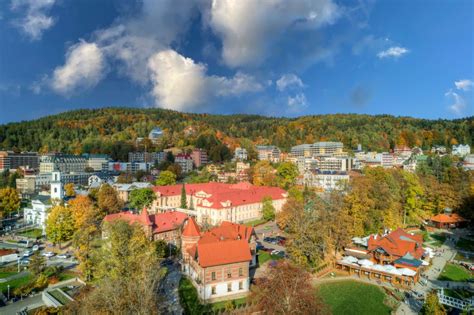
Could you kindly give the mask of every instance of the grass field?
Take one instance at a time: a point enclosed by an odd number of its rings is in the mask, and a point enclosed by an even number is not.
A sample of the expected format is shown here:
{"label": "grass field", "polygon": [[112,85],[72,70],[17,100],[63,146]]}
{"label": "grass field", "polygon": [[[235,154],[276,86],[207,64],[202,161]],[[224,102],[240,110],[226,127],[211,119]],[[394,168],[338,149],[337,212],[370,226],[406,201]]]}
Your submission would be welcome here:
{"label": "grass field", "polygon": [[345,280],[322,284],[317,287],[316,291],[325,304],[329,306],[332,314],[337,315],[345,315],[352,314],[356,315],[363,314],[369,314],[373,315],[378,314],[391,314],[391,308],[383,303],[387,295],[377,286],[349,280]]}
{"label": "grass field", "polygon": [[261,265],[270,260],[278,260],[283,258],[281,256],[273,255],[265,251],[261,250],[260,250],[258,252],[258,261],[260,265]]}
{"label": "grass field", "polygon": [[11,271],[0,271],[0,278],[6,278],[13,275],[17,274],[17,272]]}
{"label": "grass field", "polygon": [[467,270],[464,267],[453,264],[451,264],[447,263],[442,272],[438,278],[438,280],[445,281],[450,281],[463,282],[473,278],[472,274]]}
{"label": "grass field", "polygon": [[19,235],[31,238],[37,239],[42,237],[42,229],[32,229],[28,230],[18,233]]}
{"label": "grass field", "polygon": [[258,225],[264,224],[264,223],[268,222],[267,220],[263,219],[259,219],[251,221],[250,221],[243,224],[251,227],[254,227]]}
{"label": "grass field", "polygon": [[10,286],[10,293],[16,288],[25,284],[29,282],[32,278],[33,277],[29,274],[26,275],[26,276],[9,281],[4,283],[0,283],[0,291],[4,293],[7,293],[7,288],[9,284]]}
{"label": "grass field", "polygon": [[473,295],[470,291],[461,289],[455,289],[457,290],[449,289],[444,289],[444,294],[451,297],[461,299],[467,299],[473,296]]}
{"label": "grass field", "polygon": [[474,252],[474,241],[464,238],[460,238],[458,242],[456,243],[456,247],[459,249],[466,251]]}
{"label": "grass field", "polygon": [[180,281],[178,290],[180,298],[180,303],[183,308],[185,314],[191,315],[195,315],[209,313],[211,306],[209,305],[202,305],[199,300],[196,289],[188,278],[183,277]]}

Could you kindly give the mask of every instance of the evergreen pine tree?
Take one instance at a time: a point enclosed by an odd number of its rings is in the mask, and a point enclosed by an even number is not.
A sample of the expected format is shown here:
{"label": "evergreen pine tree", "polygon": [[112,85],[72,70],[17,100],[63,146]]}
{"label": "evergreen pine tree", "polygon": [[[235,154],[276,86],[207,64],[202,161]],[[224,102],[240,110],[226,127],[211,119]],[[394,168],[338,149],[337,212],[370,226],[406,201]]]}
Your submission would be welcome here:
{"label": "evergreen pine tree", "polygon": [[181,191],[181,208],[186,209],[187,207],[186,192],[185,188],[185,184],[183,183]]}

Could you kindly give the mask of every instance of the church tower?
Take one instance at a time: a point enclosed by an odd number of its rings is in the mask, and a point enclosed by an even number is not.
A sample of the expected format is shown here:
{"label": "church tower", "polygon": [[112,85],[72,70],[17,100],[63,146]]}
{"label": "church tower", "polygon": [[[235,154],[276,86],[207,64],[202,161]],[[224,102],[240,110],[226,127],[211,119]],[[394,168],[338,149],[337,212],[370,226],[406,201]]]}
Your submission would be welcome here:
{"label": "church tower", "polygon": [[57,171],[53,171],[52,173],[51,190],[51,199],[58,199],[62,200],[64,197],[63,187],[61,181],[61,172]]}

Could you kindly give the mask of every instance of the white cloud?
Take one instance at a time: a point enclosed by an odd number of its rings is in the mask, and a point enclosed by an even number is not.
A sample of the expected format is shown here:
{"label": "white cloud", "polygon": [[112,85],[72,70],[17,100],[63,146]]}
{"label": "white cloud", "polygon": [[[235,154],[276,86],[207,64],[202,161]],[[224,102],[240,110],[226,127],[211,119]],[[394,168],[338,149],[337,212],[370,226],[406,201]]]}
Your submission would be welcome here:
{"label": "white cloud", "polygon": [[194,62],[191,58],[187,58],[179,54],[173,50],[169,49],[157,53],[150,58],[148,65],[151,79],[153,86],[152,94],[155,98],[158,106],[176,110],[188,110],[206,102],[213,97],[219,96],[240,95],[244,93],[259,91],[264,88],[253,77],[239,72],[234,76],[230,78],[217,76],[207,76],[207,67],[203,64]]}
{"label": "white cloud", "polygon": [[285,74],[279,78],[276,82],[277,89],[280,91],[283,91],[288,88],[291,87],[301,88],[304,87],[302,80],[297,76],[294,74]]}
{"label": "white cloud", "polygon": [[94,86],[103,78],[105,70],[105,61],[104,56],[100,48],[94,43],[89,43],[82,41],[69,48],[69,49],[66,55],[66,61],[64,65],[56,68],[54,71],[51,81],[51,87],[57,92],[61,94],[69,94],[79,88],[89,88]]}
{"label": "white cloud", "polygon": [[24,17],[14,20],[13,24],[17,27],[32,40],[39,40],[45,31],[51,28],[55,23],[55,19],[47,14],[55,3],[56,0],[12,0],[11,5],[11,9],[15,11],[25,10]]}
{"label": "white cloud", "polygon": [[301,109],[306,107],[307,105],[307,100],[305,94],[301,93],[300,93],[298,94],[297,94],[293,97],[289,96],[288,99],[288,106],[289,106],[291,110],[301,110]]}
{"label": "white cloud", "polygon": [[231,0],[213,0],[208,17],[208,22],[214,32],[222,38],[223,44],[222,56],[225,63],[233,67],[259,64],[263,61],[268,50],[274,41],[287,30],[293,28],[311,28],[315,29],[334,22],[340,14],[339,7],[330,0],[304,1],[280,0],[265,1],[241,0],[237,1]]}
{"label": "white cloud", "polygon": [[449,108],[449,110],[458,115],[461,115],[466,107],[466,102],[462,96],[455,92],[451,90],[447,92],[446,91],[445,96],[448,97],[452,98],[453,102],[448,108]]}
{"label": "white cloud", "polygon": [[464,79],[466,80],[455,81],[454,83],[457,89],[460,90],[466,91],[470,90],[471,87],[474,86],[474,82],[470,81],[472,80]]}
{"label": "white cloud", "polygon": [[377,55],[380,59],[387,58],[398,58],[404,55],[409,52],[409,50],[403,47],[395,46],[379,52]]}

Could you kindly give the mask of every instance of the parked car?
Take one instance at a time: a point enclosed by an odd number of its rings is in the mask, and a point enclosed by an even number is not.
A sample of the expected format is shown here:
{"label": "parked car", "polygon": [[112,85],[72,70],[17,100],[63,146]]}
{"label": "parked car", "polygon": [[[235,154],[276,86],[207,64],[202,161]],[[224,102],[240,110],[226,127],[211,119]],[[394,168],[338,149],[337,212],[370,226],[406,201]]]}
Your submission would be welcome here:
{"label": "parked car", "polygon": [[279,255],[281,251],[279,250],[275,250],[277,249],[273,250],[272,249],[271,255]]}
{"label": "parked car", "polygon": [[30,262],[30,260],[26,258],[24,258],[20,260],[20,264],[23,265],[28,265]]}
{"label": "parked car", "polygon": [[29,257],[34,253],[30,250],[26,250],[28,251],[23,252],[23,257]]}
{"label": "parked car", "polygon": [[70,256],[70,254],[66,253],[64,253],[57,256],[57,257],[61,259],[68,259]]}
{"label": "parked car", "polygon": [[46,257],[48,258],[53,257],[55,254],[53,252],[49,251],[50,252],[45,252],[41,255]]}
{"label": "parked car", "polygon": [[32,248],[33,251],[38,251],[39,249],[39,245],[34,245]]}

